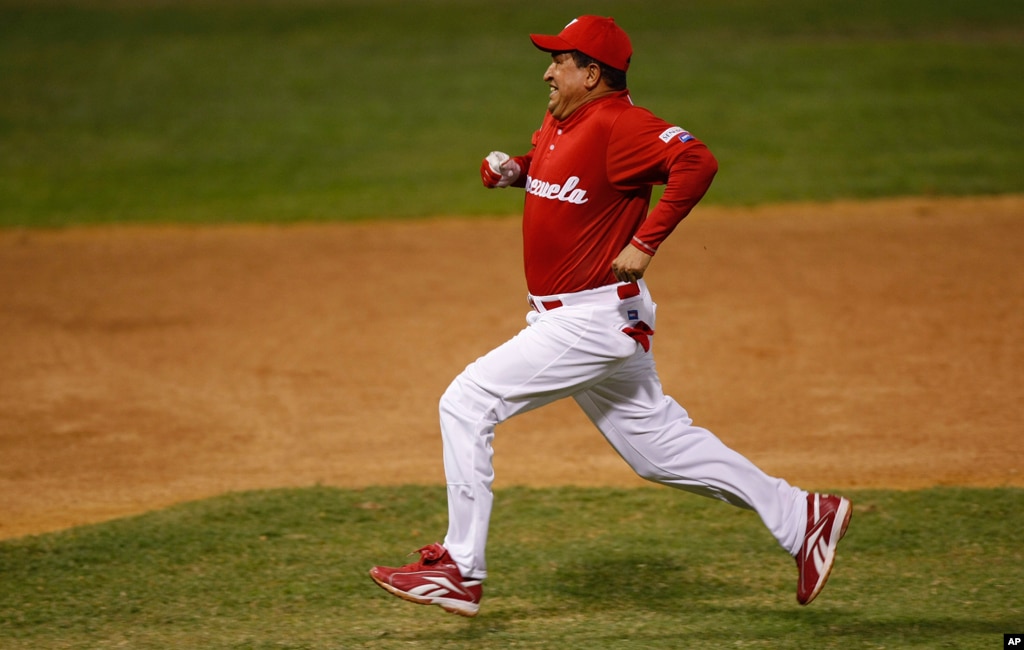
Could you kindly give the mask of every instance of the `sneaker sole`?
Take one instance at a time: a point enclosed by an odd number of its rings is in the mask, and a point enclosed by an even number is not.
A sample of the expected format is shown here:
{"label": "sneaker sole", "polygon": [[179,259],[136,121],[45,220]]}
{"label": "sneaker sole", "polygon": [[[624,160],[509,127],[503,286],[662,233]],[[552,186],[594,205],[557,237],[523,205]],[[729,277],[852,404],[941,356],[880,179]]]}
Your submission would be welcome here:
{"label": "sneaker sole", "polygon": [[830,539],[833,539],[837,524],[841,526],[839,530],[838,537],[834,537],[834,542],[829,544],[825,558],[826,566],[815,588],[803,605],[808,605],[820,594],[829,578],[833,568],[838,544],[845,535],[852,515],[852,504],[847,498],[842,498],[837,513],[836,519],[830,532]]}
{"label": "sneaker sole", "polygon": [[424,605],[436,605],[450,613],[471,618],[477,616],[480,605],[458,600],[442,598],[420,597],[398,589],[391,585],[379,580],[371,571],[370,578],[379,586],[393,595],[412,603]]}

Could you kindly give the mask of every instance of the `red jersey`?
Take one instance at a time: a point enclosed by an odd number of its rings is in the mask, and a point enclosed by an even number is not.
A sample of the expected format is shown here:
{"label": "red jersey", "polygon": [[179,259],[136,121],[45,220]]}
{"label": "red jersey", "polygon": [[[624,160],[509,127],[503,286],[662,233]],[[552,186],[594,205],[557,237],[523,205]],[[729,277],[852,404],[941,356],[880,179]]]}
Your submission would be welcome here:
{"label": "red jersey", "polygon": [[[629,243],[651,255],[705,194],[717,170],[717,163],[705,145],[681,128],[665,122],[647,110],[633,105],[627,90],[586,103],[561,122],[547,113],[540,129],[534,135],[530,153],[517,158],[523,173],[515,184],[526,189],[523,223],[525,275],[529,292],[534,295],[550,295],[596,288],[617,282],[611,270],[611,263]],[[653,185],[666,184],[666,189],[656,207],[648,214]]]}

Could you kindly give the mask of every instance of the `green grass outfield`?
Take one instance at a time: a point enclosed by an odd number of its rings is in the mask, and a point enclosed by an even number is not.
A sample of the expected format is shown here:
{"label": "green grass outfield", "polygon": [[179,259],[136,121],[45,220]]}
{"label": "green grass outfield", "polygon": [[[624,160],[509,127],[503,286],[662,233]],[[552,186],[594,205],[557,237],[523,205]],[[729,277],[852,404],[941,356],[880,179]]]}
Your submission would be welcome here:
{"label": "green grass outfield", "polygon": [[490,574],[480,616],[467,619],[398,600],[372,584],[366,572],[373,563],[404,563],[407,552],[443,536],[446,517],[444,486],[341,490],[324,487],[240,493],[74,530],[0,543],[0,647],[6,649],[265,649],[438,648],[476,650],[485,648],[690,649],[749,648],[793,649],[944,648],[988,650],[1002,647],[1002,634],[1024,631],[1024,491],[1017,489],[938,489],[908,492],[854,491],[855,513],[829,586],[810,607],[795,603],[795,566],[751,512],[665,488],[599,489],[499,489],[489,550]]}
{"label": "green grass outfield", "polygon": [[1018,0],[782,0],[776,3],[745,0],[586,2],[439,0],[366,0],[62,1],[0,0],[0,227],[112,222],[294,221],[516,212],[522,201],[518,192],[486,192],[479,186],[478,163],[491,148],[524,153],[546,107],[545,55],[531,47],[528,32],[554,32],[580,11],[611,14],[630,31],[636,51],[629,81],[635,100],[708,142],[722,168],[706,202],[731,204],[930,194],[959,195],[1024,192],[1024,4]]}

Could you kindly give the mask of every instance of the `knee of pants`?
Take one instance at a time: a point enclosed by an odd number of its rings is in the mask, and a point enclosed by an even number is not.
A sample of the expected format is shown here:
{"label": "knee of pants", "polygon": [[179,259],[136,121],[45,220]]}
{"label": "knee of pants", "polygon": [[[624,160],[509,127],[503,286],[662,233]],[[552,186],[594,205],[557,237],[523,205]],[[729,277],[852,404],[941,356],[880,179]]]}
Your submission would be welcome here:
{"label": "knee of pants", "polygon": [[443,426],[447,422],[455,421],[464,422],[479,422],[483,420],[493,419],[494,397],[488,393],[468,376],[467,372],[463,372],[454,379],[442,395],[439,402],[439,411]]}
{"label": "knee of pants", "polygon": [[663,484],[678,478],[677,475],[665,467],[663,463],[658,463],[649,459],[649,457],[641,453],[636,449],[630,449],[626,450],[620,450],[620,453],[632,469],[640,478],[654,483]]}
{"label": "knee of pants", "polygon": [[670,479],[671,477],[659,467],[647,462],[633,464],[632,468],[639,477],[650,482],[661,484]]}

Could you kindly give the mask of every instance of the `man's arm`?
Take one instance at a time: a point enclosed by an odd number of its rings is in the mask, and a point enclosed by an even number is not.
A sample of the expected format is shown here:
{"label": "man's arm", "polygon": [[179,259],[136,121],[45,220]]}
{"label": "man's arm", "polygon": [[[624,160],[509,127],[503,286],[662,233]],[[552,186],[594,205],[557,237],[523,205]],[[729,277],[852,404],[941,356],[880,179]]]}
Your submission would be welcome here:
{"label": "man's arm", "polygon": [[705,145],[683,129],[665,122],[645,109],[636,107],[621,114],[613,127],[608,150],[608,176],[616,186],[626,190],[664,184],[666,188],[661,198],[635,232],[630,244],[613,263],[612,269],[617,277],[641,277],[660,245],[703,197],[717,172],[717,161]]}
{"label": "man's arm", "polygon": [[666,188],[659,202],[650,212],[633,237],[632,245],[650,255],[654,255],[660,245],[703,197],[709,188],[718,168],[717,161],[704,144],[694,140],[677,146],[686,147],[673,157],[668,168]]}
{"label": "man's arm", "polygon": [[490,189],[496,188],[513,187],[525,188],[526,180],[532,160],[539,130],[533,134],[530,151],[524,155],[512,157],[503,152],[494,151],[484,158],[481,164],[481,175],[484,186]]}

